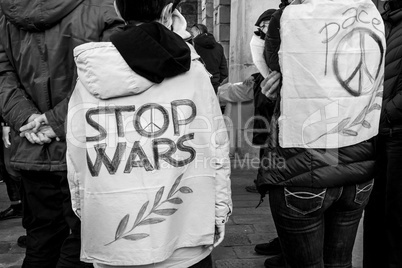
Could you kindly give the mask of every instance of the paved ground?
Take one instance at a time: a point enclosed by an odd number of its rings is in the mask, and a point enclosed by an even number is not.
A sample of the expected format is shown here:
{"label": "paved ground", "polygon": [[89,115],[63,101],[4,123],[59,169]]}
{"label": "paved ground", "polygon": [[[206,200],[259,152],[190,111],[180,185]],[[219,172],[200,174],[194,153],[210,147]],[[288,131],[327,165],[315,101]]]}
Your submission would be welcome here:
{"label": "paved ground", "polygon": [[[269,207],[268,197],[259,208],[255,209],[259,199],[259,194],[254,194],[246,192],[244,187],[250,184],[256,176],[256,169],[248,169],[243,167],[242,169],[237,168],[232,171],[232,197],[234,205],[234,212],[229,223],[228,222],[226,237],[222,245],[215,249],[213,255],[216,268],[263,268],[264,260],[268,257],[259,255],[254,252],[254,248],[255,244],[267,242],[276,236],[276,232]],[[353,255],[353,263],[354,267],[359,268],[362,266],[362,229],[360,225]]]}
{"label": "paved ground", "polygon": [[[276,233],[275,229],[269,208],[268,199],[257,209],[255,208],[259,200],[259,195],[246,192],[243,188],[250,184],[256,175],[256,169],[247,169],[244,165],[242,169],[238,168],[233,169],[232,174],[232,190],[234,206],[234,212],[226,228],[227,230],[226,237],[222,245],[215,249],[213,255],[215,268],[264,268],[263,264],[266,257],[255,254],[253,249],[255,244],[265,242],[275,237]],[[16,243],[19,236],[24,234],[20,219],[12,219],[14,220],[0,221],[0,268],[16,268],[20,267],[24,254],[24,249],[19,248]],[[362,248],[361,229],[360,227],[353,256],[353,263],[355,267],[361,267]],[[9,205],[4,183],[0,184],[0,210],[6,209]]]}

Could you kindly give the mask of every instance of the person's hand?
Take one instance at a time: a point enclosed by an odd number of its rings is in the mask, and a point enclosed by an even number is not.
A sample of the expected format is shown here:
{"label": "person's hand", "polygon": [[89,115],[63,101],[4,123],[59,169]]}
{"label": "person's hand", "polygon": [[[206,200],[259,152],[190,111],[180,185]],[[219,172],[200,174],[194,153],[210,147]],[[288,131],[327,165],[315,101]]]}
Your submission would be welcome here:
{"label": "person's hand", "polygon": [[214,244],[208,248],[211,250],[211,251],[219,245],[223,241],[225,233],[225,225],[223,224],[221,225],[216,225],[215,227]]}
{"label": "person's hand", "polygon": [[34,114],[29,117],[28,122],[26,125],[22,126],[19,130],[21,132],[19,136],[24,137],[26,132],[34,132],[34,133],[38,132],[38,129],[43,125],[48,124],[47,118],[46,118],[45,114],[40,114],[42,115],[36,114]]}
{"label": "person's hand", "polygon": [[219,225],[215,226],[215,239],[213,247],[215,248],[216,247],[223,241],[225,234],[225,225],[223,224],[221,225]]}
{"label": "person's hand", "polygon": [[208,246],[208,249],[212,251],[213,249],[214,248],[218,246],[223,241],[225,234],[225,225],[223,224],[221,225],[216,225],[215,227],[214,244],[210,246]]}
{"label": "person's hand", "polygon": [[33,115],[28,119],[28,123],[20,128],[20,136],[26,138],[30,143],[43,145],[43,144],[52,142],[52,139],[55,138],[59,141],[59,139],[56,135],[54,131],[48,123],[47,117],[43,114],[37,116]]}
{"label": "person's hand", "polygon": [[243,85],[247,86],[248,88],[252,86],[253,86],[253,85],[255,81],[254,82],[254,78],[255,77],[251,76],[249,77],[245,80],[243,81]]}
{"label": "person's hand", "polygon": [[5,148],[9,148],[11,146],[10,139],[10,126],[2,126],[2,137],[3,143],[5,147]]}
{"label": "person's hand", "polygon": [[273,71],[262,81],[261,86],[261,91],[268,99],[272,100],[276,99],[279,90],[282,77],[281,73],[280,73],[276,71]]}
{"label": "person's hand", "polygon": [[33,144],[38,144],[42,145],[46,143],[51,143],[53,138],[56,138],[57,141],[61,140],[59,139],[50,125],[42,125],[38,130],[37,132],[28,131],[24,132],[24,135],[27,140]]}

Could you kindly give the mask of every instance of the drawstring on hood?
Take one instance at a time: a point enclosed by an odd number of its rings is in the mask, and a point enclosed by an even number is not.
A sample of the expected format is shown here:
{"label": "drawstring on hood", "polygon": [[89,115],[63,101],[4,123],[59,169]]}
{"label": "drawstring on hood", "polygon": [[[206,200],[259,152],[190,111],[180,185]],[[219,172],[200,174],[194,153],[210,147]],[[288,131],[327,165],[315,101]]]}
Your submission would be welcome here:
{"label": "drawstring on hood", "polygon": [[145,78],[155,83],[160,83],[166,78],[173,77],[186,72],[190,69],[191,59],[191,53],[189,47],[179,35],[169,30],[164,26],[156,21],[151,23],[145,23],[137,26],[131,25],[126,26],[125,31],[111,36],[111,41],[116,48],[133,71]]}
{"label": "drawstring on hood", "polygon": [[21,0],[17,1],[13,0],[4,0],[0,2],[0,6],[7,19],[13,24],[27,31],[35,31],[37,32],[44,31],[51,28],[83,2],[83,0]]}

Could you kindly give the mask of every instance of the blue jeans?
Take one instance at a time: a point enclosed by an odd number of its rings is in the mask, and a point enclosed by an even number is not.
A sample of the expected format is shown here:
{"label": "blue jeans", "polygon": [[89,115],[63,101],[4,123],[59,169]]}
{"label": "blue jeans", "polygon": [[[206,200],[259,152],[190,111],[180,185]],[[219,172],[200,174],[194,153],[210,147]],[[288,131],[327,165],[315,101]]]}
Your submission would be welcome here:
{"label": "blue jeans", "polygon": [[293,268],[320,268],[325,267],[352,268],[352,252],[359,223],[364,208],[368,201],[373,185],[373,179],[363,184],[333,188],[286,187],[273,187],[269,192],[271,212],[274,220],[287,266]]}

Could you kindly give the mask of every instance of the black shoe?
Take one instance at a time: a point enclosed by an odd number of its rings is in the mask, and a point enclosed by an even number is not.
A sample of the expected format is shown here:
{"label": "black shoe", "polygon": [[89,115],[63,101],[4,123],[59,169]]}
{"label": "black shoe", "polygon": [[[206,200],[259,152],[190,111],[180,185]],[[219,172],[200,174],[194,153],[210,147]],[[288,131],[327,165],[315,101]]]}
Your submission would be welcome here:
{"label": "black shoe", "polygon": [[277,255],[282,253],[281,248],[279,240],[279,238],[278,237],[268,242],[270,243],[257,244],[255,247],[255,252],[262,255]]}
{"label": "black shoe", "polygon": [[5,210],[0,212],[0,221],[14,218],[21,218],[22,216],[22,211],[21,209],[17,209],[14,205],[11,206]]}
{"label": "black shoe", "polygon": [[26,248],[26,235],[22,235],[24,236],[20,236],[17,241],[17,245],[22,248]]}
{"label": "black shoe", "polygon": [[255,185],[249,185],[251,186],[246,186],[245,188],[247,192],[256,193],[258,193],[258,191]]}
{"label": "black shoe", "polygon": [[265,260],[264,265],[266,268],[285,268],[286,266],[285,260],[282,254],[275,256],[267,259]]}

